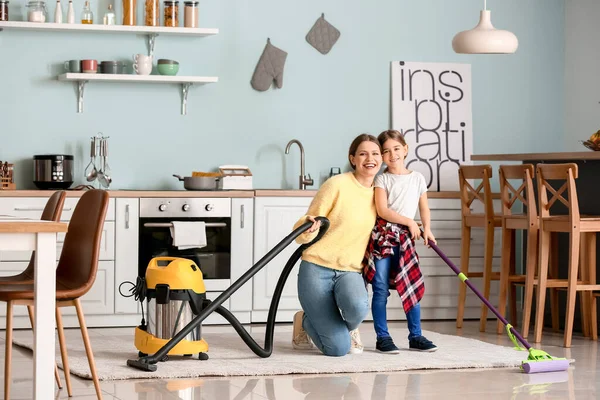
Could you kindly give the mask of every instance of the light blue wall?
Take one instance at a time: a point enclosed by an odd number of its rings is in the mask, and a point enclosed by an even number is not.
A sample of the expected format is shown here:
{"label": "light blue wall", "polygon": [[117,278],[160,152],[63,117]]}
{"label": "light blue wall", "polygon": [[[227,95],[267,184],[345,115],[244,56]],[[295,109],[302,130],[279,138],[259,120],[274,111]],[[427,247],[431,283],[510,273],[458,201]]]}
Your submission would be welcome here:
{"label": "light blue wall", "polygon": [[[219,83],[191,89],[187,117],[180,116],[180,95],[176,86],[136,84],[88,84],[85,95],[85,113],[77,115],[75,85],[56,81],[63,60],[84,58],[128,60],[132,54],[146,51],[144,38],[131,35],[49,33],[8,31],[0,33],[0,160],[16,161],[18,188],[31,188],[31,158],[33,154],[70,152],[77,157],[77,183],[82,183],[83,170],[88,162],[89,137],[100,131],[110,136],[110,160],[115,188],[179,189],[182,185],[170,176],[174,173],[189,175],[192,170],[211,170],[224,163],[248,164],[254,174],[255,187],[296,187],[300,161],[297,148],[288,156],[284,155],[285,144],[294,137],[302,141],[306,150],[306,169],[314,178],[326,176],[331,166],[345,166],[347,148],[353,137],[362,132],[378,133],[390,124],[390,60],[472,63],[474,144],[475,153],[561,150],[562,146],[564,103],[564,0],[518,0],[488,1],[495,27],[512,30],[519,38],[520,46],[516,55],[456,55],[451,48],[453,34],[476,25],[482,4],[480,0],[342,0],[287,2],[275,0],[202,0],[200,6],[200,26],[220,28],[220,35],[204,38],[158,37],[156,57],[177,59],[181,64],[180,75],[218,75]],[[248,84],[268,36],[275,45],[288,52],[283,89],[257,92]],[[321,13],[341,31],[341,37],[329,55],[323,56],[305,42],[305,35]],[[11,0],[11,19],[24,0]],[[105,7],[92,1],[98,21]],[[78,16],[84,1],[76,0]],[[144,3],[138,0],[140,15]],[[50,15],[55,5],[49,1]]]}

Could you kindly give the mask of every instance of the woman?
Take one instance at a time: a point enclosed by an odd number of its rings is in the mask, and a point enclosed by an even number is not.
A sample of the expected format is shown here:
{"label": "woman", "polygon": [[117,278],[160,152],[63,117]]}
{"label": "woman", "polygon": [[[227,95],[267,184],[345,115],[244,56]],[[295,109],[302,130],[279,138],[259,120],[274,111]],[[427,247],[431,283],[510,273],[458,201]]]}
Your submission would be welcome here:
{"label": "woman", "polygon": [[314,224],[296,240],[299,244],[307,243],[314,239],[320,226],[314,217],[323,216],[329,219],[330,227],[321,239],[303,252],[298,278],[298,294],[302,309],[294,317],[293,347],[299,349],[312,348],[311,339],[324,355],[341,357],[349,352],[356,354],[362,352],[363,348],[357,328],[368,313],[368,298],[362,273],[362,261],[376,218],[373,182],[382,162],[381,149],[378,141],[373,135],[363,134],[356,137],[349,148],[349,161],[354,171],[332,177],[322,185],[311,204],[306,215],[297,222],[294,229],[309,220]]}

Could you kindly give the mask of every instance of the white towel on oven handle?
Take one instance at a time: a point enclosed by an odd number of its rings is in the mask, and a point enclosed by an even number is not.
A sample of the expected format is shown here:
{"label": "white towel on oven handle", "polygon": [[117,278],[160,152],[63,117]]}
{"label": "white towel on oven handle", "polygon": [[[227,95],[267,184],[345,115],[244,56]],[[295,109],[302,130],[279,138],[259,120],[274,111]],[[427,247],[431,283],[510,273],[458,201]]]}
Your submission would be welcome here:
{"label": "white towel on oven handle", "polygon": [[201,248],[207,246],[206,231],[206,227],[205,222],[199,221],[200,222],[192,221],[173,221],[170,230],[171,235],[173,239],[173,246],[174,246],[181,250],[196,248]]}

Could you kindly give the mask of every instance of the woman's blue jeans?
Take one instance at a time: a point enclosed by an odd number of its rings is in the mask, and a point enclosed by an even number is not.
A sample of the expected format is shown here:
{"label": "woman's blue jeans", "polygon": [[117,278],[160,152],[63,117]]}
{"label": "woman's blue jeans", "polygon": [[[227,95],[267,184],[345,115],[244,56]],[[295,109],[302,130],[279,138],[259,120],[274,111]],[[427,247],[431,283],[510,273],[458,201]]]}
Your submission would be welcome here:
{"label": "woman's blue jeans", "polygon": [[[378,340],[390,337],[387,322],[387,299],[390,294],[389,290],[390,270],[392,265],[397,265],[399,261],[399,248],[394,248],[394,255],[381,259],[375,258],[375,263],[376,273],[371,283],[373,292],[372,301],[372,312],[374,327]],[[420,304],[416,304],[406,315],[409,334],[408,338],[410,340],[421,336]]]}
{"label": "woman's blue jeans", "polygon": [[347,354],[351,345],[349,331],[356,329],[364,319],[368,312],[368,297],[362,273],[335,270],[317,265],[306,261],[301,261],[298,277],[298,297],[304,311],[303,328],[323,354],[330,356],[342,356]]}

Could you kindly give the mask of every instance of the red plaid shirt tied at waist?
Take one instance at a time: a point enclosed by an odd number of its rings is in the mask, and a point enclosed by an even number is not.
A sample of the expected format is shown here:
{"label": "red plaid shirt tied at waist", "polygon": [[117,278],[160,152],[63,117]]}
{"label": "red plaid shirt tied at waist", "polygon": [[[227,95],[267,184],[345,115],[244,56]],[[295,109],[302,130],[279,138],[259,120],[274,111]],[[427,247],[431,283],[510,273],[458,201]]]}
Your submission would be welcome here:
{"label": "red plaid shirt tied at waist", "polygon": [[375,275],[375,258],[380,259],[391,257],[396,250],[400,252],[398,265],[392,265],[390,271],[390,287],[396,289],[401,299],[406,314],[423,298],[425,288],[422,274],[419,267],[419,259],[409,230],[405,226],[389,222],[378,217],[372,231],[363,262],[363,273],[367,283],[371,283]]}

